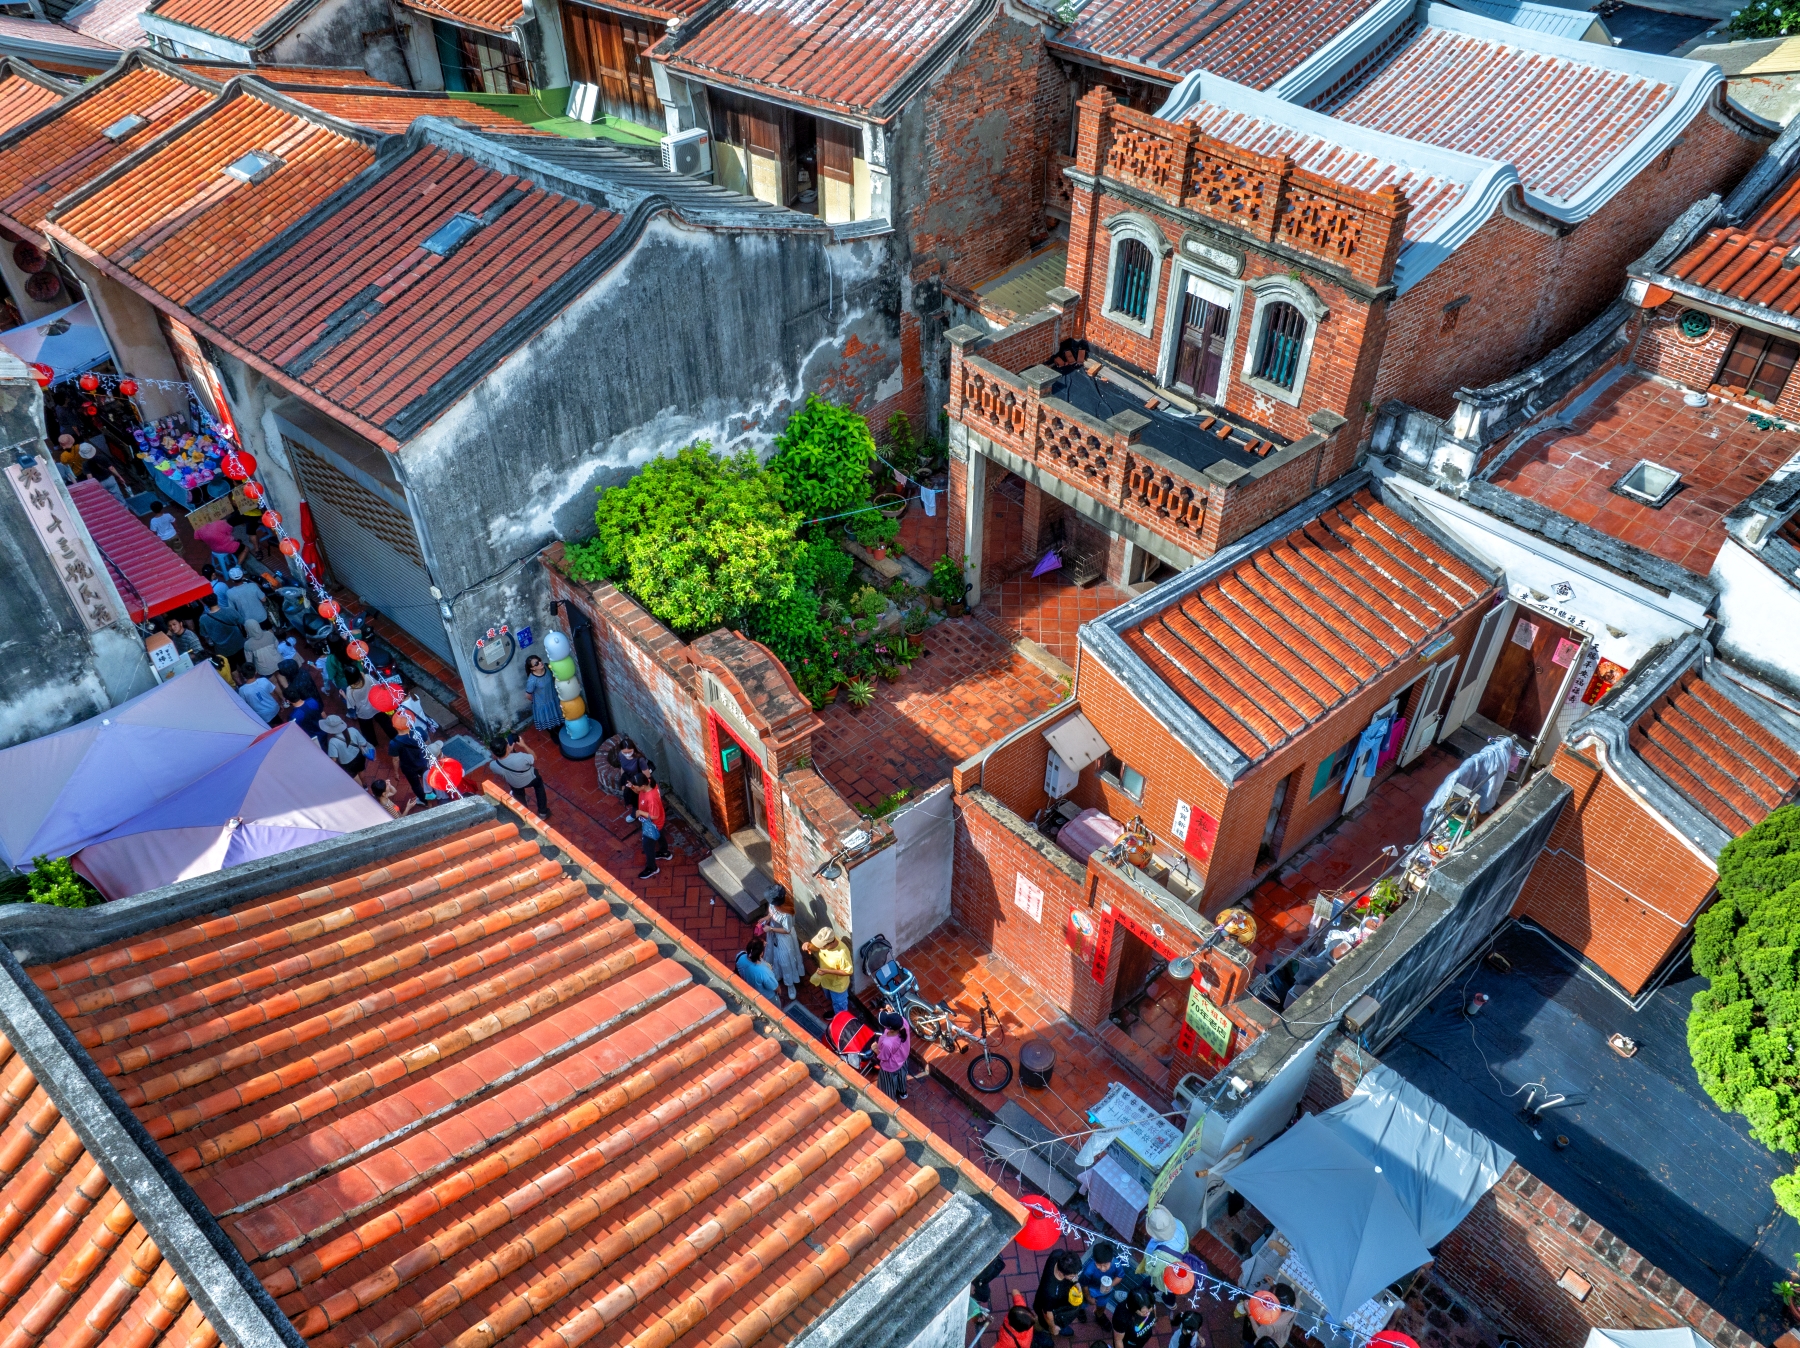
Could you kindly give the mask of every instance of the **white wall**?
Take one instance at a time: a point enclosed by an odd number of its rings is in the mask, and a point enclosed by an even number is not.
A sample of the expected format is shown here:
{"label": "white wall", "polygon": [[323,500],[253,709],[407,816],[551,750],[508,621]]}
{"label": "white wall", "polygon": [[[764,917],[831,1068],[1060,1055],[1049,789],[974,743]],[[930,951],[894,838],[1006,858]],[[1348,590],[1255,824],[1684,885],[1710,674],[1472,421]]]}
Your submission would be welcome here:
{"label": "white wall", "polygon": [[1800,577],[1783,578],[1734,538],[1729,536],[1714,562],[1711,577],[1719,587],[1718,615],[1721,627],[1713,642],[1721,655],[1747,666],[1755,675],[1792,689],[1800,677]]}
{"label": "white wall", "polygon": [[[963,1348],[967,1340],[967,1322],[969,1295],[966,1286],[957,1286],[949,1301],[936,1317],[913,1338],[906,1348]],[[930,1295],[930,1289],[916,1289],[921,1295]]]}
{"label": "white wall", "polygon": [[[950,891],[955,827],[952,789],[947,781],[916,799],[887,819],[894,831],[896,842],[853,866],[849,871],[852,949],[859,951],[863,943],[879,933],[887,936],[897,957],[950,917]],[[859,992],[869,984],[858,964],[853,985]]]}

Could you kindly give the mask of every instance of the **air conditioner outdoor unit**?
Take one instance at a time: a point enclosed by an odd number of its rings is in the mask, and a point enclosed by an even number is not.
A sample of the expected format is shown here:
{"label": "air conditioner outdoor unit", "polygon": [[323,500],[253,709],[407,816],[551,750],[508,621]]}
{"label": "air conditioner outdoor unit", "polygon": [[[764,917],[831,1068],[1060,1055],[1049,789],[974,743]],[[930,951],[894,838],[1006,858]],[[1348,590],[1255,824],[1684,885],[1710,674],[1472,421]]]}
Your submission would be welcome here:
{"label": "air conditioner outdoor unit", "polygon": [[662,157],[664,169],[686,176],[709,176],[711,171],[709,136],[705,130],[694,128],[669,135],[662,141]]}

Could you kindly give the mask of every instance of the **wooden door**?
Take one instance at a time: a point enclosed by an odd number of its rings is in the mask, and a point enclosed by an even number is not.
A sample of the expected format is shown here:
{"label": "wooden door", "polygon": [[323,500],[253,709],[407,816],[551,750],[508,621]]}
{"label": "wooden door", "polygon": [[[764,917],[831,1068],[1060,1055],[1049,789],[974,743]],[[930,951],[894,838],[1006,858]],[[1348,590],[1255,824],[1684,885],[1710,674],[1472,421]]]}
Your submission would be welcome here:
{"label": "wooden door", "polygon": [[1399,766],[1407,765],[1436,740],[1440,719],[1440,712],[1459,658],[1454,656],[1430,669],[1424,679],[1420,697],[1398,759]]}
{"label": "wooden door", "polygon": [[1230,317],[1229,294],[1219,287],[1190,276],[1183,302],[1174,383],[1200,396],[1216,398],[1226,352],[1226,340]]}
{"label": "wooden door", "polygon": [[664,24],[572,3],[562,5],[566,49],[572,82],[597,85],[603,112],[661,129],[664,124],[663,107],[656,95],[654,78],[647,52],[664,34]]}
{"label": "wooden door", "polygon": [[1505,636],[1495,667],[1479,708],[1479,714],[1526,741],[1535,741],[1557,709],[1560,693],[1572,664],[1579,657],[1583,635],[1534,611],[1518,609]]}

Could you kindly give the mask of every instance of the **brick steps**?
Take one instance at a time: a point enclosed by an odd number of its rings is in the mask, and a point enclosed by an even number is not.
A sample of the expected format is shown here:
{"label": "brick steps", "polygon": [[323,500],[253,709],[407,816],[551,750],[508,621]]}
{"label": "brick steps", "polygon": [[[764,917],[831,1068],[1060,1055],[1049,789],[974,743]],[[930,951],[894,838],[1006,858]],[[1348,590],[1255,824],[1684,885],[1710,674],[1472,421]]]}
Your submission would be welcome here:
{"label": "brick steps", "polygon": [[1169,1068],[1108,1019],[1102,1025],[1097,1036],[1100,1042],[1118,1062],[1151,1087],[1158,1097],[1166,1097],[1170,1091]]}

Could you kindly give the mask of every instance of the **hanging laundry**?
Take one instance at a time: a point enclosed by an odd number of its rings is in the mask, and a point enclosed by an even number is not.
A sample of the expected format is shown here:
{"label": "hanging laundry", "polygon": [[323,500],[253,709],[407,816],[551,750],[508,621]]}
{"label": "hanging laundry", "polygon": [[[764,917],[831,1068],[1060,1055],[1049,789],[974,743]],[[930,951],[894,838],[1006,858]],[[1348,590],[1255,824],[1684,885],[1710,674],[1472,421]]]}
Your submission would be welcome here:
{"label": "hanging laundry", "polygon": [[1491,739],[1483,749],[1465,759],[1445,778],[1424,809],[1421,831],[1421,838],[1428,832],[1435,817],[1448,802],[1455,787],[1461,786],[1475,794],[1478,808],[1483,815],[1491,812],[1496,806],[1510,768],[1514,750],[1513,741],[1505,736]]}
{"label": "hanging laundry", "polygon": [[921,487],[921,496],[926,516],[935,517],[937,499],[940,491],[934,489]]}
{"label": "hanging laundry", "polygon": [[1369,777],[1374,777],[1379,757],[1395,718],[1381,715],[1362,732],[1353,751],[1349,766],[1340,785],[1340,794],[1346,794],[1354,778],[1359,774]]}
{"label": "hanging laundry", "polygon": [[1386,763],[1396,757],[1404,743],[1408,724],[1408,718],[1398,717],[1394,721],[1379,759],[1378,766]]}

